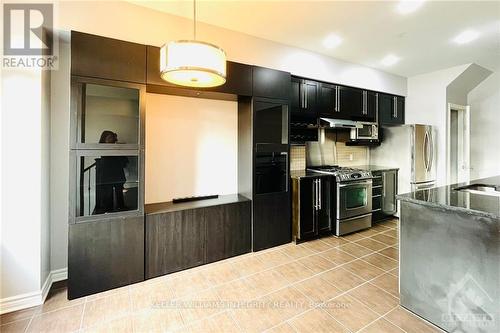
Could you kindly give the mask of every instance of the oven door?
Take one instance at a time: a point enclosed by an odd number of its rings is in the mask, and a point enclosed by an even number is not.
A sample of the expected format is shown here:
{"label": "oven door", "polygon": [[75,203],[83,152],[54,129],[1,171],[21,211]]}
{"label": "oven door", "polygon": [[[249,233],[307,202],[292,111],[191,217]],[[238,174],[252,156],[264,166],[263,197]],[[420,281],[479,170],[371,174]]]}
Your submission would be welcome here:
{"label": "oven door", "polygon": [[344,219],[370,213],[372,210],[372,179],[346,183],[341,183],[337,184],[337,219]]}

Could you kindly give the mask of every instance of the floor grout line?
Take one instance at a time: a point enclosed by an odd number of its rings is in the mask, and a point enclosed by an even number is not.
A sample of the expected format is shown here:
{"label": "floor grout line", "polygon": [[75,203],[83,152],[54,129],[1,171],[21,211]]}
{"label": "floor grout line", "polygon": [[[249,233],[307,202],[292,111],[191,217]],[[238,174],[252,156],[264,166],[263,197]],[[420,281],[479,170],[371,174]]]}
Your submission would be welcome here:
{"label": "floor grout line", "polygon": [[[398,278],[394,273],[397,268],[385,269],[363,259],[374,254],[378,254],[397,263],[400,262],[379,252],[397,246],[397,244],[389,244],[373,239],[373,237],[394,230],[400,231],[397,223],[394,227],[391,222],[390,227],[379,230],[375,233],[356,239],[351,240],[334,236],[329,237],[341,240],[338,245],[333,245],[324,238],[315,240],[329,248],[322,250],[302,244],[297,245],[292,242],[264,252],[252,252],[239,257],[232,257],[212,264],[204,265],[169,275],[164,276],[157,281],[153,282],[153,288],[156,283],[166,285],[173,297],[171,301],[187,298],[202,292],[213,291],[216,297],[222,302],[216,289],[239,280],[247,280],[253,276],[284,266],[299,263],[314,275],[292,282],[288,281],[285,276],[278,272],[288,283],[277,289],[269,291],[248,300],[249,302],[261,299],[275,293],[291,287],[298,291],[309,300],[314,301],[296,287],[305,281],[315,278],[335,269],[344,269],[363,280],[363,283],[342,292],[329,300],[315,305],[314,308],[305,310],[289,318],[266,330],[268,330],[287,322],[294,330],[298,330],[288,321],[291,319],[318,308],[324,311],[343,327],[345,327],[327,311],[320,308],[321,304],[331,301],[367,284],[373,286],[394,298],[396,297],[384,289],[376,285],[374,280],[385,274],[390,274]],[[262,256],[271,253],[279,253],[290,259],[275,266],[271,266],[247,275],[239,275],[239,270],[233,265],[248,258],[255,259],[265,266],[266,262]],[[189,274],[195,274],[200,273],[202,278],[209,287],[188,293],[177,297],[168,282]],[[238,277],[219,283],[213,283],[205,272],[212,268],[227,263],[231,269],[238,273]],[[351,271],[345,266],[358,260],[382,271],[372,278],[366,279]],[[299,262],[317,255],[335,266],[317,273],[309,267]],[[224,309],[206,317],[186,323],[184,315],[180,313],[183,325],[177,329],[195,324],[200,321],[214,317],[223,313],[227,313],[234,323],[241,329],[241,327],[235,318],[232,309]],[[353,259],[339,264],[330,259],[325,257],[324,253],[336,249],[354,257]],[[125,314],[114,317],[113,320],[129,314],[135,314],[151,310],[151,308],[145,308],[135,312],[133,308],[132,291],[135,287],[132,285],[127,288],[129,303],[129,311]],[[64,306],[45,312],[34,311],[29,318],[29,322],[25,329],[26,332],[31,325],[34,318],[40,316],[83,304],[77,304]],[[358,256],[342,249],[343,245],[354,244],[370,251],[364,255]],[[295,257],[288,254],[286,250],[291,246],[301,246],[311,253],[303,256]],[[356,242],[367,239],[383,244],[385,246],[378,250],[373,250]],[[88,297],[84,297],[82,314],[80,320],[80,331],[83,330],[83,324]],[[94,301],[106,297],[114,296],[110,294],[91,300]],[[338,289],[331,281],[325,280],[330,285]],[[10,322],[10,323],[28,319],[24,318]],[[395,309],[392,309],[378,319],[383,317]],[[397,238],[386,233],[387,237]],[[133,331],[136,331],[133,322]],[[366,306],[365,304],[356,299],[360,303]],[[395,248],[398,252],[400,248]]]}

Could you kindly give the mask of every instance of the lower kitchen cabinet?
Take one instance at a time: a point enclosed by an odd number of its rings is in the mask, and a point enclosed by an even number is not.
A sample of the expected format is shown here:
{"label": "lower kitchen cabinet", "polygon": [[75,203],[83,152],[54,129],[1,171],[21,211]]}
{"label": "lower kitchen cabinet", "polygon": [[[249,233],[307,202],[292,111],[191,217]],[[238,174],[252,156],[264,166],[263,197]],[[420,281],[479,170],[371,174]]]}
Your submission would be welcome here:
{"label": "lower kitchen cabinet", "polygon": [[251,251],[251,200],[212,206],[146,214],[146,261],[145,265],[146,271],[146,278],[151,278],[246,253]]}
{"label": "lower kitchen cabinet", "polygon": [[382,171],[374,171],[372,172],[374,179],[373,178],[372,197],[372,221],[378,221],[383,220],[391,217],[397,213],[397,203],[396,196],[397,192],[398,174],[398,170],[386,170]]}
{"label": "lower kitchen cabinet", "polygon": [[205,215],[207,235],[206,244],[206,262],[212,262],[245,253],[250,252],[251,248],[251,201],[242,203],[238,203],[205,208]]}
{"label": "lower kitchen cabinet", "polygon": [[328,177],[304,177],[302,178],[296,178],[292,179],[293,206],[292,210],[293,230],[293,238],[296,240],[305,240],[317,237],[318,235],[331,233],[332,220],[331,197],[332,178]]}
{"label": "lower kitchen cabinet", "polygon": [[134,283],[144,281],[144,216],[132,216],[77,223],[69,225],[68,277],[68,298],[72,299]]}
{"label": "lower kitchen cabinet", "polygon": [[149,278],[204,264],[205,260],[205,254],[206,226],[203,214],[203,210],[188,210],[178,211],[161,214],[156,214],[146,215],[146,277]]}
{"label": "lower kitchen cabinet", "polygon": [[261,194],[254,195],[253,206],[253,250],[257,251],[291,242],[290,201],[289,191],[281,192]]}

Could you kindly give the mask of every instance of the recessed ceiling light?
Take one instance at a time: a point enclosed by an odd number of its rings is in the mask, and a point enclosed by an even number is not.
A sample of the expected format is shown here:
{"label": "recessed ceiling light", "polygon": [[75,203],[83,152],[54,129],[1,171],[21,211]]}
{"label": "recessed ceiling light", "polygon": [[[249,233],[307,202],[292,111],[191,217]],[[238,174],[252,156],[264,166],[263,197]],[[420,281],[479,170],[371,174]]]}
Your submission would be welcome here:
{"label": "recessed ceiling light", "polygon": [[408,14],[415,11],[422,6],[425,0],[401,0],[397,6],[397,9],[400,14]]}
{"label": "recessed ceiling light", "polygon": [[335,48],[336,47],[342,43],[342,38],[335,34],[331,34],[324,39],[323,44],[326,48],[331,49]]}
{"label": "recessed ceiling light", "polygon": [[471,30],[468,30],[464,31],[458,35],[453,39],[454,42],[461,45],[472,41],[478,38],[479,37],[479,33],[477,31]]}
{"label": "recessed ceiling light", "polygon": [[395,64],[400,61],[400,58],[392,54],[390,54],[388,55],[382,59],[381,63],[385,66],[391,66]]}

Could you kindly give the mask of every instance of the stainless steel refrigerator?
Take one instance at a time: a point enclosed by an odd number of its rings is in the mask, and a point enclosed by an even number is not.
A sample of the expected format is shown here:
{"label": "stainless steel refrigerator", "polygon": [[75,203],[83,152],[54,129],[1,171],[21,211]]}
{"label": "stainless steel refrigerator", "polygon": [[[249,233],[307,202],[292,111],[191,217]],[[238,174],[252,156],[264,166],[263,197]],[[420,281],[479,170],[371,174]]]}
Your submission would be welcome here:
{"label": "stainless steel refrigerator", "polygon": [[393,127],[383,128],[383,140],[381,146],[372,148],[370,152],[370,164],[379,165],[385,165],[399,168],[398,179],[398,193],[408,193],[416,190],[427,189],[435,186],[436,178],[436,132],[433,126],[416,124]]}
{"label": "stainless steel refrigerator", "polygon": [[410,126],[411,150],[411,184],[412,190],[417,190],[430,188],[435,186],[436,179],[435,146],[435,138],[433,126],[416,124]]}

